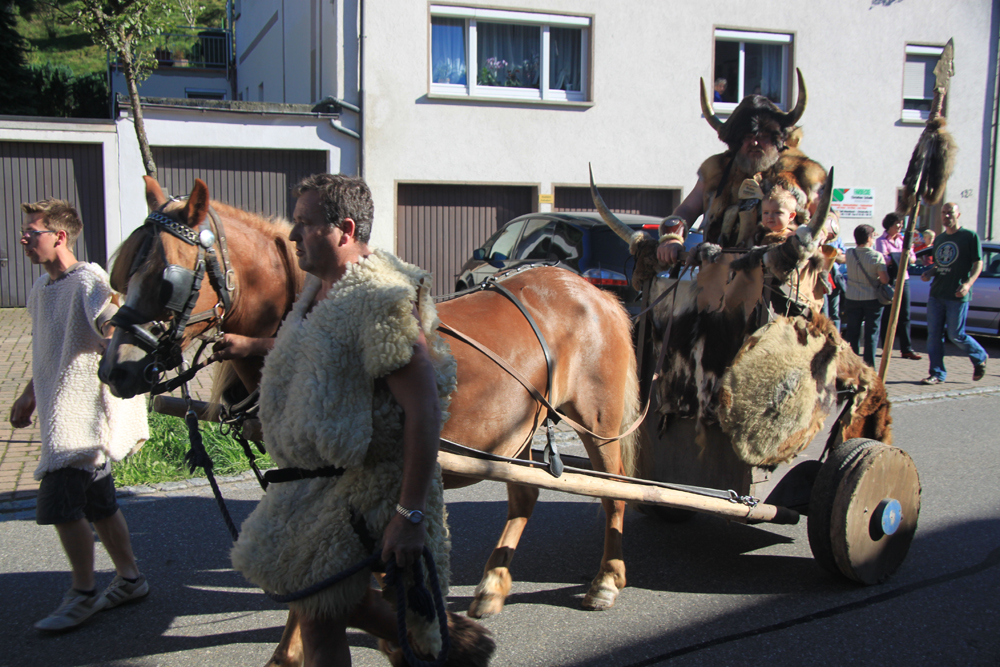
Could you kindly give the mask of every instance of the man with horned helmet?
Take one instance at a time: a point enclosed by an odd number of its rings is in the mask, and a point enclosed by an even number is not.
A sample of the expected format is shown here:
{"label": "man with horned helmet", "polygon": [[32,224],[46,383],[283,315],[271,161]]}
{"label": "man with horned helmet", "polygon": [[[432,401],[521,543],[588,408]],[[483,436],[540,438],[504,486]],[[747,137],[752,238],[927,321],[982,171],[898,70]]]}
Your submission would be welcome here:
{"label": "man with horned helmet", "polygon": [[662,263],[672,264],[677,261],[686,231],[703,214],[705,219],[701,226],[707,241],[729,247],[751,245],[760,217],[760,203],[776,185],[793,194],[796,201],[796,215],[800,224],[806,223],[826,177],[825,169],[798,150],[801,131],[796,125],[806,106],[807,95],[802,74],[797,70],[799,94],[796,107],[785,113],[766,97],[759,95],[746,96],[724,123],[715,114],[701,80],[701,105],[705,117],[729,149],[705,160],[699,168],[697,184],[686,198],[660,226],[660,240],[657,256]]}

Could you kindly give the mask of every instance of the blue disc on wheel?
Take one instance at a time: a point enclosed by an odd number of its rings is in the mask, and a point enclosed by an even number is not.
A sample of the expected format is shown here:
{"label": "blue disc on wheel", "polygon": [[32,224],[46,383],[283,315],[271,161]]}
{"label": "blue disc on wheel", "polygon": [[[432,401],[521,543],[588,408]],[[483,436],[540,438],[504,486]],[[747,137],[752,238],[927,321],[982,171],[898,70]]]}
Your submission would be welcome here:
{"label": "blue disc on wheel", "polygon": [[894,534],[901,524],[902,518],[902,508],[900,502],[893,498],[888,498],[881,501],[875,514],[876,518],[880,515],[881,528],[884,535],[890,535]]}

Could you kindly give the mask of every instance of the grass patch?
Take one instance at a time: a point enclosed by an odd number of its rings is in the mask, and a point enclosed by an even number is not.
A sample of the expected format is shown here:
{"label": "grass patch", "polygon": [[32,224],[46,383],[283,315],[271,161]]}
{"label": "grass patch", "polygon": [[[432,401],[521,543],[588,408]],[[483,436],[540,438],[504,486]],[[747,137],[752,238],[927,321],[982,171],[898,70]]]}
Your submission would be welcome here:
{"label": "grass patch", "polygon": [[[113,465],[116,486],[129,486],[187,479],[205,476],[200,468],[195,475],[191,475],[184,464],[184,457],[190,447],[187,428],[182,419],[150,412],[149,416],[150,438],[139,452]],[[201,422],[201,431],[206,450],[214,463],[213,471],[216,476],[236,475],[251,469],[240,444],[234,438],[221,434],[218,424]],[[258,467],[263,469],[275,466],[269,457],[261,454],[254,448]]]}

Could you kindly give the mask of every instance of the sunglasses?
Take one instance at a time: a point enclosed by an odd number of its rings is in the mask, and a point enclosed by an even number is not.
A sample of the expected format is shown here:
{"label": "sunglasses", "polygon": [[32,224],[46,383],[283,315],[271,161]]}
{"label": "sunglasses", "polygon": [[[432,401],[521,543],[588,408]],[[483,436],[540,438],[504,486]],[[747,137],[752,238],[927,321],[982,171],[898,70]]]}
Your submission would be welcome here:
{"label": "sunglasses", "polygon": [[22,239],[27,238],[27,239],[36,238],[42,234],[53,233],[58,233],[53,230],[29,230],[22,231],[21,237]]}

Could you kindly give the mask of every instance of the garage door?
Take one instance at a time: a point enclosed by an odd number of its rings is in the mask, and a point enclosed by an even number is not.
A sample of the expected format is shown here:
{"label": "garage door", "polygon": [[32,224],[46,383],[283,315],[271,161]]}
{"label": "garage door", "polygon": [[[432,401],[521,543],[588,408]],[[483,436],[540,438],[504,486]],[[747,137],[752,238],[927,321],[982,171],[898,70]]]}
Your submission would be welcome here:
{"label": "garage door", "polygon": [[535,188],[523,186],[490,186],[399,184],[397,195],[397,252],[400,258],[432,272],[434,277],[434,295],[446,294],[454,291],[456,277],[474,249],[482,245],[499,227],[515,217],[533,211]]}
{"label": "garage door", "polygon": [[41,267],[33,266],[25,257],[19,243],[23,216],[19,205],[24,202],[33,202],[49,197],[67,200],[77,208],[84,224],[84,230],[74,249],[76,257],[83,261],[93,261],[104,266],[106,257],[105,216],[102,146],[98,144],[68,144],[21,142],[0,142],[0,200],[2,207],[0,226],[0,307],[24,307],[33,282],[43,273]]}
{"label": "garage door", "polygon": [[[602,188],[600,193],[605,203],[615,213],[635,214],[665,217],[671,214],[680,202],[680,190],[675,188]],[[554,211],[595,211],[589,187],[557,186],[554,190]]]}
{"label": "garage door", "polygon": [[157,180],[170,194],[176,196],[189,194],[196,178],[202,179],[208,186],[212,198],[244,210],[264,215],[290,218],[295,204],[292,189],[304,176],[327,172],[328,156],[326,151],[208,148],[190,147],[153,147],[153,153],[157,166]]}

